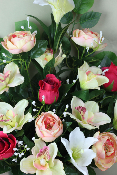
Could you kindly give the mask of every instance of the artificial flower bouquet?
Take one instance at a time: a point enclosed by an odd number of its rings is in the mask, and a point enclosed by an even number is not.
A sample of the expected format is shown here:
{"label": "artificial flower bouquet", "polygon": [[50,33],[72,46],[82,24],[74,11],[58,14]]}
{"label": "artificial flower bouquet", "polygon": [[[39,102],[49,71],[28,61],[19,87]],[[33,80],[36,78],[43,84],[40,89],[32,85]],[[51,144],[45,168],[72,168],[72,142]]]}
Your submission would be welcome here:
{"label": "artificial flower bouquet", "polygon": [[[94,168],[98,167],[100,170],[104,171],[111,167],[117,160],[117,100],[117,56],[112,52],[108,51],[96,52],[105,48],[108,45],[102,43],[104,39],[101,32],[99,33],[89,30],[97,24],[101,14],[97,12],[88,11],[92,6],[95,0],[34,0],[34,4],[45,5],[49,5],[52,7],[51,22],[50,26],[46,26],[40,19],[29,14],[26,20],[20,21],[15,23],[15,32],[10,34],[2,39],[0,37],[0,129],[0,174],[9,171],[14,175],[36,174],[37,175],[78,175],[82,174],[87,175],[96,175]],[[41,37],[38,27],[34,23],[29,21],[29,17],[34,18],[38,21],[43,29]],[[71,44],[74,49],[74,54],[71,56]],[[30,63],[34,68],[30,70]],[[37,71],[34,76],[33,71]]]}

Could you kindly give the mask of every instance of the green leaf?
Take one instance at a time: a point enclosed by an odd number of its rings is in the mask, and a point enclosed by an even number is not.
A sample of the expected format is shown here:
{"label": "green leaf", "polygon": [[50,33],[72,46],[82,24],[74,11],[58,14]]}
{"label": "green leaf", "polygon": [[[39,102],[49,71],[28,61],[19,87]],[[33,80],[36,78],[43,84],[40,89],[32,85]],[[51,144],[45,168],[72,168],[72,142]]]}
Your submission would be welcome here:
{"label": "green leaf", "polygon": [[18,137],[23,136],[24,132],[23,128],[22,130],[18,131],[16,135],[13,136]]}
{"label": "green leaf", "polygon": [[113,90],[114,79],[111,84],[106,88],[104,89],[107,91],[111,92],[112,88]]}
{"label": "green leaf", "polygon": [[[40,32],[36,24],[30,21],[29,22],[29,26],[33,27],[31,28],[33,29],[29,29],[28,26],[28,21],[27,20],[23,20],[21,21],[15,22],[15,31],[30,31],[32,33],[35,31],[37,31],[36,38],[37,39],[39,40],[40,38]],[[24,29],[21,28],[21,26],[24,26]]]}
{"label": "green leaf", "polygon": [[66,175],[80,175],[80,172],[74,167],[76,166],[71,165],[73,164],[68,163],[66,164],[64,164],[64,170]]}
{"label": "green leaf", "polygon": [[62,29],[61,24],[59,23],[56,33],[54,41],[54,46],[53,47],[55,52],[56,52],[59,46],[61,41],[67,30],[71,23],[74,23],[72,22],[70,23]]}
{"label": "green leaf", "polygon": [[99,96],[100,95],[104,94],[105,92],[105,90],[101,89],[103,90],[92,90],[89,94],[88,100],[91,100]]}
{"label": "green leaf", "polygon": [[87,167],[89,175],[96,175],[96,173],[94,169],[91,167],[89,166]]}
{"label": "green leaf", "polygon": [[71,50],[71,44],[69,40],[65,35],[62,40],[62,48],[63,52],[67,55],[68,54],[70,54]]}
{"label": "green leaf", "polygon": [[67,131],[70,126],[71,126],[72,122],[63,122],[64,132],[63,134]]}
{"label": "green leaf", "polygon": [[45,31],[49,38],[50,38],[49,28],[40,20],[36,17],[31,15],[27,15],[31,17],[32,17],[38,21],[42,27],[44,31]]}
{"label": "green leaf", "polygon": [[[12,168],[12,174],[15,175],[27,175],[24,173],[20,170],[20,166],[18,165],[14,166]],[[28,175],[30,174],[26,174]]]}
{"label": "green leaf", "polygon": [[75,7],[73,11],[79,14],[83,14],[87,12],[93,5],[94,4],[94,0],[74,0]]}
{"label": "green leaf", "polygon": [[114,117],[114,107],[115,103],[114,105],[114,99],[112,97],[111,99],[108,107],[107,114],[108,115],[112,118]]}
{"label": "green leaf", "polygon": [[40,79],[43,79],[43,69],[38,62],[34,59],[33,58],[32,62],[38,71],[39,75],[40,75]]}
{"label": "green leaf", "polygon": [[28,147],[28,148],[32,149],[33,146],[34,148],[34,143],[31,141],[25,136],[24,135],[23,140]]}
{"label": "green leaf", "polygon": [[31,57],[32,59],[40,57],[43,53],[44,55],[44,53],[46,50],[48,42],[45,40],[38,40],[35,46],[31,51]]}
{"label": "green leaf", "polygon": [[72,95],[77,97],[83,100],[87,101],[89,97],[89,90],[81,90],[79,91],[74,91],[72,94]]}
{"label": "green leaf", "polygon": [[84,28],[91,28],[95,26],[98,22],[100,18],[101,14],[102,13],[96,12],[90,11],[92,12],[88,12],[84,14],[81,16],[79,21],[81,26]]}
{"label": "green leaf", "polygon": [[43,70],[43,72],[44,78],[47,74],[51,73],[51,71],[54,67],[55,62],[55,58],[52,58],[45,66]]}
{"label": "green leaf", "polygon": [[11,170],[11,167],[8,166],[5,162],[5,161],[0,160],[0,174],[7,172]]}
{"label": "green leaf", "polygon": [[68,94],[68,92],[71,88],[73,85],[74,84],[64,84],[60,87],[59,91],[59,95],[60,103],[64,97],[67,92]]}
{"label": "green leaf", "polygon": [[64,24],[67,24],[71,22],[73,18],[73,13],[71,12],[66,13],[61,19],[60,22]]}
{"label": "green leaf", "polygon": [[49,27],[49,31],[51,39],[49,40],[50,48],[53,48],[54,40],[55,35],[56,31],[56,23],[54,19],[53,14],[51,14],[51,17],[52,23]]}

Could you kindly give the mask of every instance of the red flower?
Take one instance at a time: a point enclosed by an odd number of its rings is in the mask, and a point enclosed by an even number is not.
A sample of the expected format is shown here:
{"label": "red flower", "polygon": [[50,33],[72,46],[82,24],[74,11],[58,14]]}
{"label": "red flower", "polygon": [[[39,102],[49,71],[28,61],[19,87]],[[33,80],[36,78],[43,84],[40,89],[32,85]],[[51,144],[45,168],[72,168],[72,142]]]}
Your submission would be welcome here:
{"label": "red flower", "polygon": [[4,159],[5,157],[5,159],[11,157],[14,153],[13,147],[14,149],[16,146],[16,139],[12,134],[8,134],[8,135],[4,133],[2,132],[4,131],[0,131],[0,160]]}
{"label": "red flower", "polygon": [[55,100],[55,98],[57,102],[59,96],[59,92],[58,90],[61,85],[61,81],[58,80],[55,76],[56,75],[51,74],[47,74],[45,79],[44,80],[40,80],[39,83],[40,88],[39,91],[39,100],[41,103],[43,99],[43,95],[44,97],[45,104],[52,104]]}
{"label": "red flower", "polygon": [[104,71],[105,69],[105,75],[109,80],[109,82],[104,84],[105,89],[106,88],[113,82],[113,86],[111,87],[110,88],[111,91],[117,91],[117,66],[115,65],[111,62],[111,63],[110,67],[103,67],[102,70]]}

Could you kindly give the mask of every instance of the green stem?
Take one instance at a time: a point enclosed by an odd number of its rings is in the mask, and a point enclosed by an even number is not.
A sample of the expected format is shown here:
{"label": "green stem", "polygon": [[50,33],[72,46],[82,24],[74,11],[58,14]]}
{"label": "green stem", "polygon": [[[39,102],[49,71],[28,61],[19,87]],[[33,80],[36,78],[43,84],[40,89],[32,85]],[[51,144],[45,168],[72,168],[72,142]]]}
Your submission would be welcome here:
{"label": "green stem", "polygon": [[40,108],[40,109],[36,115],[35,118],[37,118],[37,117],[40,113],[45,104],[43,104]]}
{"label": "green stem", "polygon": [[82,53],[81,60],[85,52],[86,48],[84,46],[84,49]]}
{"label": "green stem", "polygon": [[34,98],[33,90],[31,85],[30,78],[27,65],[25,60],[25,65],[27,72],[28,77],[31,90],[33,96]]}
{"label": "green stem", "polygon": [[76,14],[73,25],[71,32],[72,35],[75,24],[78,24],[76,23],[75,23],[77,19],[78,14]]}

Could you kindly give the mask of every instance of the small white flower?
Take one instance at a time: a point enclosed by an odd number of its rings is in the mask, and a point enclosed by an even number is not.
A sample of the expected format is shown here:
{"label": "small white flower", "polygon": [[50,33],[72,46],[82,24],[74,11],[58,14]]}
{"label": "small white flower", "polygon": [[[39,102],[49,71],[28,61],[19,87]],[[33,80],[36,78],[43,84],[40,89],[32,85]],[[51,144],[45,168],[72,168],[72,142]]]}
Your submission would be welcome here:
{"label": "small white flower", "polygon": [[100,31],[100,41],[102,37],[102,31]]}
{"label": "small white flower", "polygon": [[6,53],[2,53],[3,56],[6,57],[8,57],[4,54]]}
{"label": "small white flower", "polygon": [[94,38],[93,39],[96,43],[96,38]]}
{"label": "small white flower", "polygon": [[27,145],[25,145],[25,148],[27,148]]}
{"label": "small white flower", "polygon": [[30,26],[29,25],[29,17],[27,17],[28,24],[28,28],[31,29],[33,28]]}
{"label": "small white flower", "polygon": [[19,154],[15,152],[14,155],[18,156],[17,155]]}
{"label": "small white flower", "polygon": [[35,137],[33,137],[32,139],[34,142],[35,138]]}
{"label": "small white flower", "polygon": [[43,102],[45,100],[45,96],[43,94],[42,98]]}
{"label": "small white flower", "polygon": [[21,154],[22,155],[24,155],[23,151]]}
{"label": "small white flower", "polygon": [[102,37],[102,43],[104,41],[104,37]]}
{"label": "small white flower", "polygon": [[22,154],[19,154],[20,159],[22,156]]}
{"label": "small white flower", "polygon": [[62,121],[64,122],[66,120],[63,119]]}
{"label": "small white flower", "polygon": [[28,122],[32,122],[32,119],[29,119]]}
{"label": "small white flower", "polygon": [[65,97],[67,94],[66,92]]}
{"label": "small white flower", "polygon": [[36,103],[35,101],[34,101],[33,100],[32,105],[36,106],[35,102]]}
{"label": "small white flower", "polygon": [[53,109],[53,112],[56,113],[56,111],[57,110]]}
{"label": "small white flower", "polygon": [[73,83],[76,83],[77,80],[73,80]]}
{"label": "small white flower", "polygon": [[101,68],[101,65],[99,65],[98,68]]}
{"label": "small white flower", "polygon": [[105,71],[106,72],[110,69],[105,69],[102,73],[102,75],[105,75]]}
{"label": "small white flower", "polygon": [[86,47],[88,53],[89,50],[89,47]]}
{"label": "small white flower", "polygon": [[34,112],[39,110],[37,110],[37,109],[33,109]]}
{"label": "small white flower", "polygon": [[23,145],[23,141],[18,141],[18,145]]}
{"label": "small white flower", "polygon": [[12,159],[12,161],[16,161],[16,159]]}
{"label": "small white flower", "polygon": [[21,29],[24,29],[24,26],[21,26]]}
{"label": "small white flower", "polygon": [[67,84],[69,84],[69,79],[65,80],[67,81]]}
{"label": "small white flower", "polygon": [[3,63],[6,63],[6,60],[3,60]]}
{"label": "small white flower", "polygon": [[32,27],[30,26],[27,28],[32,29]]}
{"label": "small white flower", "polygon": [[29,148],[26,149],[27,151],[31,149]]}
{"label": "small white flower", "polygon": [[69,105],[67,103],[66,108],[67,110],[69,106]]}
{"label": "small white flower", "polygon": [[64,117],[66,117],[66,112],[63,112]]}
{"label": "small white flower", "polygon": [[14,151],[18,151],[20,149],[14,148],[13,149]]}
{"label": "small white flower", "polygon": [[37,32],[38,31],[34,31],[32,34],[32,35],[35,34],[36,36]]}

